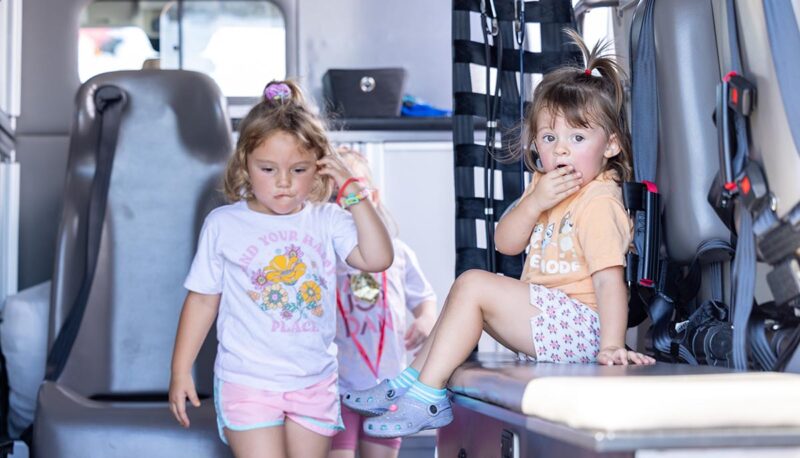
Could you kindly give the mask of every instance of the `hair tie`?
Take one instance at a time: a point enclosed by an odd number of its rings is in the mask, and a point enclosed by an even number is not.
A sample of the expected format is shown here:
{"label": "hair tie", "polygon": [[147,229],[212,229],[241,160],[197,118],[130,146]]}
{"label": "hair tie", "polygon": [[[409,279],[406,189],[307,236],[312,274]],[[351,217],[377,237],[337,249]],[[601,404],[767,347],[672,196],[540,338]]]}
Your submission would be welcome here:
{"label": "hair tie", "polygon": [[292,93],[291,89],[287,84],[283,83],[269,83],[264,90],[264,96],[266,100],[278,100],[291,99]]}
{"label": "hair tie", "polygon": [[587,67],[584,71],[585,75],[590,76],[592,74],[592,70],[588,68]]}

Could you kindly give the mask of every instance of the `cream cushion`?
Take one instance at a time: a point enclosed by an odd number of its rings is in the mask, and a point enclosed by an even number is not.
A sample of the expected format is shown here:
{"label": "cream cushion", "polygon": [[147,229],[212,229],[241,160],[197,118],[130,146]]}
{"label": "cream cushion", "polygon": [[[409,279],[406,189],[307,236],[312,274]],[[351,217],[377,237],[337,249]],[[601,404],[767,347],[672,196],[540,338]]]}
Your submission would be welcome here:
{"label": "cream cushion", "polygon": [[522,413],[565,424],[575,428],[615,431],[626,430],[749,427],[800,426],[800,375],[773,373],[733,373],[725,374],[670,376],[574,377],[548,377],[531,380],[526,386],[521,403]]}
{"label": "cream cushion", "polygon": [[455,393],[503,407],[511,411],[576,428],[600,431],[636,431],[703,428],[717,429],[722,428],[800,427],[800,375],[763,372],[738,373],[726,368],[660,363],[650,366],[602,366],[595,364],[552,364],[521,361],[511,354],[480,354],[478,358],[459,367],[450,378],[449,389]]}

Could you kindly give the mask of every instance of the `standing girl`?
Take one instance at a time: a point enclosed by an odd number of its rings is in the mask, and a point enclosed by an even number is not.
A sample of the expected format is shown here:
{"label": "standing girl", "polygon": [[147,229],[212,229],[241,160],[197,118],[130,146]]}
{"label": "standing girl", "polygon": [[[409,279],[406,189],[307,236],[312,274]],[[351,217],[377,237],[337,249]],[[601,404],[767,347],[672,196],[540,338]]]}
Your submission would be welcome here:
{"label": "standing girl", "polygon": [[535,172],[518,205],[499,222],[495,237],[497,250],[512,256],[529,249],[521,280],[472,269],[458,277],[450,292],[441,315],[429,339],[403,376],[365,391],[345,394],[343,402],[347,407],[367,414],[385,412],[364,422],[365,432],[376,437],[397,437],[448,424],[454,417],[444,388],[452,372],[468,357],[484,329],[503,345],[541,362],[620,364],[653,364],[652,358],[625,348],[628,294],[623,267],[631,239],[631,224],[622,202],[620,182],[631,177],[631,151],[628,131],[624,123],[621,69],[613,59],[601,56],[606,46],[598,44],[590,53],[576,32],[568,32],[583,53],[586,67],[564,67],[547,74],[535,90],[532,109],[526,117],[525,127],[530,139],[525,160]]}
{"label": "standing girl", "polygon": [[[215,365],[215,404],[220,435],[238,457],[325,457],[333,434],[342,429],[337,388],[335,275],[338,257],[361,271],[384,271],[393,260],[391,241],[380,218],[367,198],[368,193],[329,145],[322,123],[308,108],[298,87],[290,82],[272,82],[265,88],[264,97],[242,121],[236,150],[227,167],[224,184],[226,196],[233,203],[213,210],[205,219],[196,254],[184,286],[189,290],[181,314],[173,357],[169,398],[172,412],[182,426],[190,426],[185,407],[186,398],[200,406],[190,369],[215,318],[217,322],[218,350]],[[333,181],[346,195],[345,210],[327,202]]]}
{"label": "standing girl", "polygon": [[[378,380],[397,377],[406,365],[407,351],[418,347],[430,333],[436,319],[436,296],[421,270],[414,252],[396,236],[395,226],[374,185],[367,160],[356,151],[344,149],[339,151],[348,168],[365,179],[365,183],[373,190],[370,199],[393,236],[395,258],[391,268],[378,274],[371,274],[343,266],[339,273],[337,282],[339,315],[336,340],[339,352],[339,386],[341,392],[370,388]],[[358,448],[360,458],[394,458],[398,456],[401,438],[375,438],[365,435],[362,430],[363,416],[344,407],[341,414],[346,428],[333,438],[329,458],[353,458]],[[406,330],[406,310],[413,312],[414,320]]]}

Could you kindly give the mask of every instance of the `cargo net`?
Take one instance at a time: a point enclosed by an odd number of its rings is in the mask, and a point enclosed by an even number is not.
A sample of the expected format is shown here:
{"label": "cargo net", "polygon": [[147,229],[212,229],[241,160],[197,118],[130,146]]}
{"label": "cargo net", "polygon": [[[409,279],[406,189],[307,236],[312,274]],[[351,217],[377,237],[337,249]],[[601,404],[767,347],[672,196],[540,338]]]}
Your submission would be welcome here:
{"label": "cargo net", "polygon": [[456,213],[456,276],[469,269],[480,269],[520,278],[524,261],[524,255],[508,256],[495,252],[494,233],[496,223],[513,202],[520,197],[529,178],[522,159],[512,162],[507,160],[513,148],[521,148],[521,115],[526,112],[533,88],[546,72],[562,64],[578,62],[581,56],[575,47],[569,46],[562,30],[567,27],[575,28],[574,16],[570,0],[521,1],[517,0],[453,0],[453,128]]}

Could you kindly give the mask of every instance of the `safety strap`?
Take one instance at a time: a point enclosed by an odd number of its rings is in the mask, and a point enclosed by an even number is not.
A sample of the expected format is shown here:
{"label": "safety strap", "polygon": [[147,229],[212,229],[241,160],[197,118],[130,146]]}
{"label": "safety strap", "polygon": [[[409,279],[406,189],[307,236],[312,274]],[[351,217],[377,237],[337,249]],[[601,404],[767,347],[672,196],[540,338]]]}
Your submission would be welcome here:
{"label": "safety strap", "polygon": [[760,310],[756,309],[749,319],[747,331],[748,338],[753,357],[760,367],[764,370],[770,371],[774,369],[778,358],[772,348],[766,333],[766,326],[764,325],[765,317],[757,313]]}
{"label": "safety strap", "polygon": [[[658,283],[654,286],[655,292],[647,308],[648,314],[653,324],[652,335],[653,345],[655,349],[664,354],[670,354],[678,356],[691,364],[698,364],[689,349],[676,340],[674,335],[676,330],[672,326],[672,319],[676,303],[686,303],[696,297],[701,281],[701,261],[707,253],[727,252],[732,255],[733,249],[726,241],[713,239],[703,242],[699,247],[684,275],[678,266],[666,260],[660,260]],[[711,262],[712,278],[713,301],[717,303],[721,302],[721,264]]]}
{"label": "safety strap", "polygon": [[798,154],[800,154],[800,94],[797,89],[797,85],[800,80],[800,60],[798,60],[798,53],[800,49],[800,29],[798,29],[798,19],[790,1],[784,0],[763,0],[767,29],[772,55],[784,108]]}
{"label": "safety strap", "polygon": [[[521,126],[524,121],[525,111],[524,106],[527,96],[525,82],[526,77],[524,64],[526,31],[527,27],[525,21],[525,0],[515,0],[515,8],[517,15],[517,19],[514,23],[515,27],[515,37],[518,50],[519,70],[519,120]],[[524,180],[525,164],[523,159],[519,163],[519,186],[524,189],[525,184]]]}
{"label": "safety strap", "polygon": [[[9,406],[9,398],[10,388],[8,380],[8,376],[6,362],[3,352],[0,351],[0,393],[2,393],[2,397],[0,397],[0,456],[8,456],[2,454],[9,438],[8,426]],[[13,440],[12,443],[12,450],[5,450],[5,452],[10,453],[13,449]]]}
{"label": "safety strap", "polygon": [[10,123],[3,112],[0,110],[0,160],[2,160],[4,153],[12,150],[14,146],[14,133]]}
{"label": "safety strap", "polygon": [[[749,183],[744,171],[748,167],[749,143],[746,118],[751,113],[754,105],[756,88],[743,74],[738,32],[738,23],[735,0],[726,0],[727,26],[732,70],[725,75],[718,88],[718,104],[716,116],[720,143],[720,170],[713,185],[724,197],[715,204],[728,206],[731,212],[733,207],[729,202],[741,193],[748,194]],[[746,370],[748,366],[748,322],[751,316],[754,298],[756,260],[752,213],[748,206],[743,205],[737,215],[738,220],[736,248],[732,271],[733,364],[737,370]],[[736,147],[735,154],[731,155],[730,115],[735,129]]]}
{"label": "safety strap", "polygon": [[634,39],[635,30],[631,29],[632,38],[630,42],[636,46],[630,53],[634,56],[632,75],[632,127],[631,132],[633,152],[635,180],[639,182],[655,182],[658,156],[658,136],[659,108],[656,70],[656,56],[654,30],[654,6],[655,0],[646,0],[641,21],[641,27]]}
{"label": "safety strap", "polygon": [[48,356],[46,368],[45,380],[56,381],[62,373],[78,333],[88,301],[97,263],[106,208],[109,187],[122,112],[127,102],[127,97],[124,91],[115,86],[109,85],[97,88],[94,97],[94,102],[98,117],[99,127],[96,150],[96,166],[88,203],[86,241],[86,268],[80,288]]}
{"label": "safety strap", "polygon": [[[800,353],[796,352],[796,349],[800,348],[800,326],[797,326],[796,328],[789,338],[789,342],[786,346],[788,350],[782,353],[773,366],[773,371],[782,371],[786,370],[792,357],[796,358],[800,357]],[[795,368],[796,371],[799,368]]]}
{"label": "safety strap", "polygon": [[748,210],[742,209],[739,213],[739,237],[737,241],[736,250],[732,271],[733,281],[733,353],[734,367],[738,370],[744,370],[748,369],[747,344],[747,331],[748,323],[752,310],[754,298],[756,259],[752,222],[752,216]]}
{"label": "safety strap", "polygon": [[656,57],[654,29],[654,8],[655,0],[646,0],[640,17],[635,18],[639,28],[631,27],[631,54],[634,58],[632,64],[632,126],[631,133],[632,139],[634,171],[636,182],[623,183],[623,195],[626,207],[633,217],[634,229],[633,243],[636,249],[636,253],[629,253],[626,274],[627,279],[634,289],[639,287],[650,288],[654,286],[659,278],[660,222],[660,197],[656,181],[656,175],[658,156],[658,134],[659,112],[656,70]]}
{"label": "safety strap", "polygon": [[[486,261],[487,271],[496,272],[496,254],[494,240],[495,217],[494,213],[496,156],[496,136],[498,125],[498,110],[501,98],[501,91],[502,73],[495,78],[494,93],[491,87],[491,66],[487,65],[485,69],[485,94],[486,114],[485,151],[483,168],[484,198],[484,210],[485,220],[484,229],[486,244]],[[489,63],[491,49],[496,49],[496,69],[503,69],[503,40],[500,34],[499,24],[494,0],[481,0],[481,12],[483,40],[485,61]]]}

